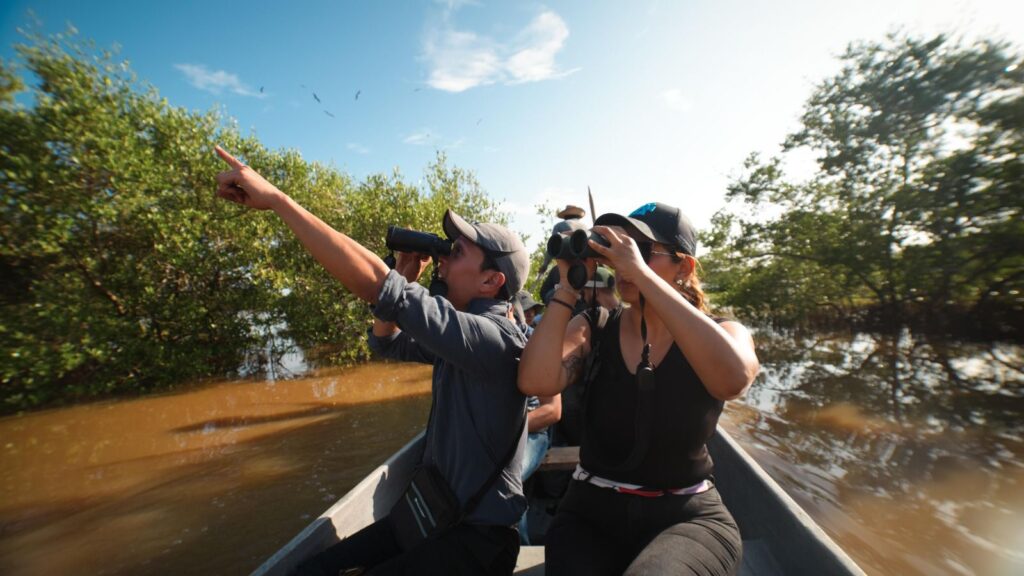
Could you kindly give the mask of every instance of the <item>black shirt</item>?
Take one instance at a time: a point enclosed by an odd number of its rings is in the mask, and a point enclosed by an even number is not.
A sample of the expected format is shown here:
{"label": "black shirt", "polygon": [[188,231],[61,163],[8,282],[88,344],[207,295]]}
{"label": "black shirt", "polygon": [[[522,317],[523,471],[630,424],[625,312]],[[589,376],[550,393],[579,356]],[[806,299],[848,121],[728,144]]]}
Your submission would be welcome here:
{"label": "black shirt", "polygon": [[[604,329],[598,351],[600,359],[595,378],[588,384],[587,401],[584,419],[585,431],[581,448],[581,466],[592,474],[612,480],[655,488],[670,489],[691,486],[711,477],[714,466],[705,445],[716,428],[724,403],[709,394],[683,354],[675,343],[654,371],[655,381],[651,414],[637,414],[638,394],[634,367],[627,368],[623,359],[620,344],[621,314],[612,314]],[[635,422],[638,417],[651,419],[651,435],[647,453],[636,467],[630,470],[616,469],[629,457],[635,442]]]}

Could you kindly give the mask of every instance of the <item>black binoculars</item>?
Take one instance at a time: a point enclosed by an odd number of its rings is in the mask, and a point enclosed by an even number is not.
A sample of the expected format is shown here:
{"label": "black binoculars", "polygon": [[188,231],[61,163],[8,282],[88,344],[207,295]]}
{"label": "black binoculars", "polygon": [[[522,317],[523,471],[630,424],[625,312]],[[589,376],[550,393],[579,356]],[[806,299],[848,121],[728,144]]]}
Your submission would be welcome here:
{"label": "black binoculars", "polygon": [[569,269],[566,280],[572,287],[578,290],[587,283],[587,273],[586,268],[582,261],[589,258],[596,258],[601,256],[590,247],[588,240],[593,240],[604,247],[610,245],[604,237],[596,233],[583,230],[577,230],[568,235],[554,234],[549,238],[547,245],[547,253],[552,259],[573,261]]}
{"label": "black binoculars", "polygon": [[438,277],[437,257],[450,255],[453,243],[435,234],[389,225],[386,233],[385,244],[391,253],[383,259],[388,268],[394,269],[397,263],[394,253],[395,251],[430,255],[434,260],[435,264],[429,286],[429,291],[432,296],[446,296],[448,288],[446,283]]}
{"label": "black binoculars", "polygon": [[426,254],[436,257],[442,255],[447,256],[451,254],[452,242],[435,234],[389,225],[387,231],[385,243],[387,248],[392,251]]}
{"label": "black binoculars", "polygon": [[549,239],[547,245],[547,254],[554,259],[569,260],[583,260],[601,256],[589,246],[588,240],[592,239],[603,246],[609,246],[608,241],[602,236],[593,232],[589,233],[584,230],[577,230],[569,235],[554,234]]}

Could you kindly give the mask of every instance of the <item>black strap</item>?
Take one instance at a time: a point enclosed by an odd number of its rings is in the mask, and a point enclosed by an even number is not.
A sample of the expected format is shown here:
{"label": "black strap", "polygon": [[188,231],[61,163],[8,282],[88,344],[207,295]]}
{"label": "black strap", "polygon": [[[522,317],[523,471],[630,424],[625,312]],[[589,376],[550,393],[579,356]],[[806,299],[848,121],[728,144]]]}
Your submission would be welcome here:
{"label": "black strap", "polygon": [[474,511],[488,491],[497,479],[502,471],[510,462],[514,455],[527,423],[527,410],[524,402],[523,421],[518,433],[513,437],[512,442],[504,458],[488,479],[474,495],[466,503],[460,515],[459,522],[460,522]]}
{"label": "black strap", "polygon": [[[522,423],[517,434],[513,437],[512,442],[504,458],[487,480],[481,487],[465,504],[460,511],[459,519],[456,524],[461,523],[468,515],[472,513],[482,500],[489,489],[497,479],[501,472],[510,462],[513,457],[527,423],[527,411],[524,403],[523,418]],[[421,464],[425,455],[426,445],[430,438],[430,427],[433,418],[436,402],[432,399],[431,409],[424,438],[423,448],[420,458]]]}
{"label": "black strap", "polygon": [[[466,503],[461,510],[457,524],[461,523],[464,519],[474,511],[502,471],[510,462],[514,455],[527,423],[527,409],[524,401],[522,421],[518,434],[513,436],[511,444],[507,452],[487,481],[479,489]],[[420,457],[420,462],[422,463],[425,453],[427,443],[430,439],[430,427],[432,423],[436,401],[432,388],[432,403],[424,439],[423,450]],[[477,436],[486,449],[486,445],[476,425],[475,420],[470,412],[469,416],[473,427],[477,432]],[[491,317],[501,326],[500,317]],[[493,315],[484,314],[485,318]],[[470,405],[467,399],[466,406]],[[519,328],[512,327],[516,330]]]}
{"label": "black strap", "polygon": [[[635,469],[647,454],[650,445],[652,420],[655,409],[655,395],[656,383],[653,372],[653,365],[649,362],[650,345],[647,341],[646,324],[643,313],[646,299],[640,295],[641,335],[644,343],[641,360],[636,372],[638,398],[634,418],[634,442],[630,453],[620,464],[607,466],[610,470],[623,471]],[[588,318],[591,325],[591,351],[586,375],[584,395],[584,422],[582,434],[586,435],[586,422],[591,388],[598,372],[599,350],[608,315],[602,307],[598,319]],[[621,318],[621,308],[616,311],[616,317]]]}
{"label": "black strap", "polygon": [[641,333],[643,344],[641,360],[636,369],[636,380],[638,391],[637,405],[634,420],[634,442],[630,455],[621,463],[610,468],[621,471],[635,469],[647,454],[650,445],[652,421],[655,408],[655,394],[656,382],[653,372],[653,365],[649,359],[651,346],[647,341],[647,332],[644,314],[645,298],[640,294]]}

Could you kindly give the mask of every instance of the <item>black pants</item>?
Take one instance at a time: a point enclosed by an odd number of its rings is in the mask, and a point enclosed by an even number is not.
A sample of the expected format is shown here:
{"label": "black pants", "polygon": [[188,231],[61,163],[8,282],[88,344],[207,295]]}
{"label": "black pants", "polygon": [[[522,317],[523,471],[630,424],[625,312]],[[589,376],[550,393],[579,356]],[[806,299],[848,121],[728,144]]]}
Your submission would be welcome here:
{"label": "black pants", "polygon": [[484,575],[507,576],[513,573],[520,546],[518,533],[513,527],[460,525],[441,536],[403,553],[393,535],[388,517],[359,531],[301,564],[295,573],[304,576],[337,576],[340,570],[358,567],[367,568],[366,573],[379,576],[406,575]]}
{"label": "black pants", "polygon": [[617,493],[613,490],[573,480],[546,537],[546,575],[551,576],[580,575],[645,575],[694,574],[732,575],[738,573],[742,552],[742,540],[737,526],[714,488],[702,494],[651,498]]}

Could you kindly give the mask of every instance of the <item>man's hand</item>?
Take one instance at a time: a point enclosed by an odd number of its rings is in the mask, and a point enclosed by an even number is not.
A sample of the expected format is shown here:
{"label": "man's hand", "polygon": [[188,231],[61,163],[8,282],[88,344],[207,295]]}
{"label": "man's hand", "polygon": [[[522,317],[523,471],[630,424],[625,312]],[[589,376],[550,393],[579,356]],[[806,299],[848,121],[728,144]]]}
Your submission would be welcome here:
{"label": "man's hand", "polygon": [[430,255],[401,252],[397,252],[395,270],[397,271],[410,282],[416,282],[426,267],[431,261]]}
{"label": "man's hand", "polygon": [[263,210],[273,208],[276,203],[285,196],[281,191],[267,181],[258,173],[238,160],[219,146],[215,146],[215,150],[222,160],[230,166],[231,170],[219,173],[216,178],[218,183],[217,195],[228,200],[254,209]]}

